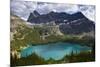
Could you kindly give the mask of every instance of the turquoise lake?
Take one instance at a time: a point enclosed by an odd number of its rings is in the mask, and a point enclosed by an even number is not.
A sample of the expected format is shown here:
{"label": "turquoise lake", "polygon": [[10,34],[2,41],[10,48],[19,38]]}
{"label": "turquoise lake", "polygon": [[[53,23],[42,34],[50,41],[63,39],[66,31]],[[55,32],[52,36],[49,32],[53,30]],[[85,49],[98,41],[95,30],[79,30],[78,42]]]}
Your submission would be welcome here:
{"label": "turquoise lake", "polygon": [[44,44],[42,45],[43,44],[35,46],[31,46],[27,48],[22,50],[21,53],[21,57],[26,57],[30,55],[35,52],[36,54],[40,56],[46,60],[50,59],[48,58],[54,58],[52,59],[58,60],[62,59],[66,54],[69,55],[70,55],[73,50],[73,53],[77,53],[76,52],[78,53],[82,51],[86,51],[91,50],[91,48],[86,46],[81,46],[80,44],[68,43],[63,42],[59,42],[57,43]]}

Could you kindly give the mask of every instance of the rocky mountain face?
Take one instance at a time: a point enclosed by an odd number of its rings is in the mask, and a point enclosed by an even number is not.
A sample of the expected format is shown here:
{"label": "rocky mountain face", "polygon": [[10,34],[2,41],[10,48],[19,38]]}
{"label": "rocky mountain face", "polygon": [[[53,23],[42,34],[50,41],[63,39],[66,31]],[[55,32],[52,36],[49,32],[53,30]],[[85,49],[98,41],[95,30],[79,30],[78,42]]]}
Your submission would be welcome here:
{"label": "rocky mountain face", "polygon": [[30,13],[30,15],[27,21],[31,23],[36,23],[37,24],[44,23],[48,23],[52,21],[55,21],[56,24],[58,24],[60,29],[62,33],[67,34],[80,34],[86,32],[95,31],[95,23],[92,21],[88,19],[80,12],[78,12],[74,14],[68,14],[64,12],[59,13],[55,12],[53,12],[53,11],[47,14],[40,15],[37,11],[32,12],[34,13]]}
{"label": "rocky mountain face", "polygon": [[[83,18],[85,18],[85,16],[80,12],[78,12],[74,14],[68,14],[64,12],[59,13],[55,12],[53,12],[53,11],[47,14],[40,15],[37,11],[32,12],[34,13],[30,13],[30,15],[27,21],[33,23],[45,23],[53,21],[60,21],[66,20],[71,21]],[[59,22],[61,23],[63,22]]]}
{"label": "rocky mountain face", "polygon": [[65,24],[61,25],[60,28],[61,31],[66,34],[78,34],[82,33],[87,32],[95,31],[95,26],[94,22],[91,21],[85,18],[83,18],[81,19],[75,20]]}

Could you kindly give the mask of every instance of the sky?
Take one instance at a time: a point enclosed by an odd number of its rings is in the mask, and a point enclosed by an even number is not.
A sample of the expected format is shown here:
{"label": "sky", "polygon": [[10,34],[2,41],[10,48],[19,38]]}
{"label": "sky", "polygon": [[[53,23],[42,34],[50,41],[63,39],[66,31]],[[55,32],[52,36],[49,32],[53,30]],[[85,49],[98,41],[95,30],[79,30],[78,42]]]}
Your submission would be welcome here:
{"label": "sky", "polygon": [[74,4],[60,3],[50,3],[42,2],[28,1],[23,1],[11,0],[10,9],[11,9],[11,13],[16,15],[20,17],[25,20],[27,20],[28,16],[29,18],[30,13],[34,11],[35,10],[36,10],[41,14],[46,14],[52,11],[57,12],[65,12],[69,14],[73,14],[79,11],[83,13],[87,18],[93,21],[95,21],[95,6],[93,5],[82,5]]}

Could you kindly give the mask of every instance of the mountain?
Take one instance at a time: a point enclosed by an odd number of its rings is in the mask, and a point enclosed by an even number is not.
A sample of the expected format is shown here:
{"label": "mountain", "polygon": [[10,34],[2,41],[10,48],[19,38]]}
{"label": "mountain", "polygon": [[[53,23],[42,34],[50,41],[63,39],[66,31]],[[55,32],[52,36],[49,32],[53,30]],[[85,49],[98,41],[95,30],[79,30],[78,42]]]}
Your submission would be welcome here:
{"label": "mountain", "polygon": [[[25,29],[23,28],[28,25],[26,23],[26,22],[19,17],[15,15],[11,14],[10,21],[11,21],[10,24],[10,29],[11,35],[10,33],[11,37],[10,37],[12,42],[12,40],[14,40],[15,35],[19,33],[20,35],[19,30]],[[16,36],[16,38],[17,38],[17,37]]]}
{"label": "mountain", "polygon": [[55,25],[53,22],[48,25],[47,23],[47,25],[43,24],[40,24],[40,26],[36,25],[35,26],[30,24],[30,23],[27,22],[23,20],[19,17],[15,15],[11,15],[11,19],[10,17],[11,20],[10,25],[11,23],[10,28],[10,32],[11,44],[11,48],[15,49],[19,49],[23,47],[27,47],[27,45],[31,44],[35,44],[40,43],[38,44],[43,43],[54,42],[60,40],[61,39],[61,35],[63,35],[60,31],[58,25]]}
{"label": "mountain", "polygon": [[53,21],[61,21],[66,20],[71,21],[83,18],[87,18],[80,12],[78,12],[74,14],[68,14],[64,12],[59,13],[55,12],[53,12],[53,11],[47,14],[43,14],[41,15],[36,11],[32,12],[34,13],[30,13],[30,15],[27,21],[33,23],[45,23]]}
{"label": "mountain", "polygon": [[79,12],[72,14],[68,14],[64,12],[59,12],[61,13],[55,12],[53,12],[53,11],[47,14],[43,14],[41,15],[36,11],[32,12],[34,13],[30,13],[30,15],[27,21],[31,23],[39,23],[37,24],[42,23],[48,23],[54,21],[55,21],[56,24],[64,23],[65,24],[61,24],[59,27],[62,33],[67,34],[78,34],[82,33],[87,32],[95,31],[95,23],[87,18],[80,12]]}
{"label": "mountain", "polygon": [[[47,23],[46,25],[45,23],[32,25],[30,23],[23,20],[19,17],[14,15],[11,15],[11,21],[10,30],[11,38],[10,36],[11,40],[11,48],[16,49],[22,49],[20,48],[25,47],[30,44],[38,44],[42,43],[55,42],[64,40],[65,41],[67,40],[72,41],[71,38],[74,39],[74,37],[79,37],[80,40],[80,38],[82,39],[84,38],[85,40],[86,42],[88,38],[88,42],[91,38],[92,40],[96,37],[94,36],[95,34],[95,26],[94,22],[91,21],[85,18],[83,18],[71,21],[64,24],[56,24],[55,21]],[[72,34],[80,34],[78,35],[70,35]],[[63,35],[66,34],[68,35]]]}
{"label": "mountain", "polygon": [[10,25],[11,23],[10,28],[10,32],[11,44],[11,48],[15,50],[16,49],[20,49],[22,47],[26,47],[26,46],[30,44],[28,43],[38,42],[39,41],[40,43],[40,38],[39,40],[40,36],[37,30],[33,30],[35,29],[29,26],[31,25],[29,24],[25,21],[23,20],[19,17],[15,15],[11,15],[11,19],[10,17],[11,21]]}
{"label": "mountain", "polygon": [[29,23],[33,18],[40,16],[40,15],[37,11],[33,11],[33,13],[30,13],[30,15],[28,19]]}
{"label": "mountain", "polygon": [[65,24],[60,25],[60,29],[62,33],[69,34],[80,34],[86,32],[96,31],[95,30],[95,26],[94,22],[91,21],[85,18],[83,18],[81,19],[75,20]]}

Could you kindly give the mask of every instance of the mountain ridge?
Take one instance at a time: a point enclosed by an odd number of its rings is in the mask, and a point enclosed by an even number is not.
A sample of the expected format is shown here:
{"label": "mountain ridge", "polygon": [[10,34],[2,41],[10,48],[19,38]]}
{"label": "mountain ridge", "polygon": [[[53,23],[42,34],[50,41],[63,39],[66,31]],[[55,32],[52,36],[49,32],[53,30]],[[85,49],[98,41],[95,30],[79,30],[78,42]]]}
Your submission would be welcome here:
{"label": "mountain ridge", "polygon": [[[33,11],[33,13],[30,13],[30,14],[27,21],[33,23],[45,23],[53,21],[57,21],[66,20],[71,21],[83,18],[87,18],[80,12],[79,12],[72,14],[68,14],[64,12],[60,12],[60,13],[52,11],[47,14],[44,14],[40,15],[37,11]],[[36,14],[37,16],[35,16]],[[37,15],[37,14],[38,14],[39,15]]]}

